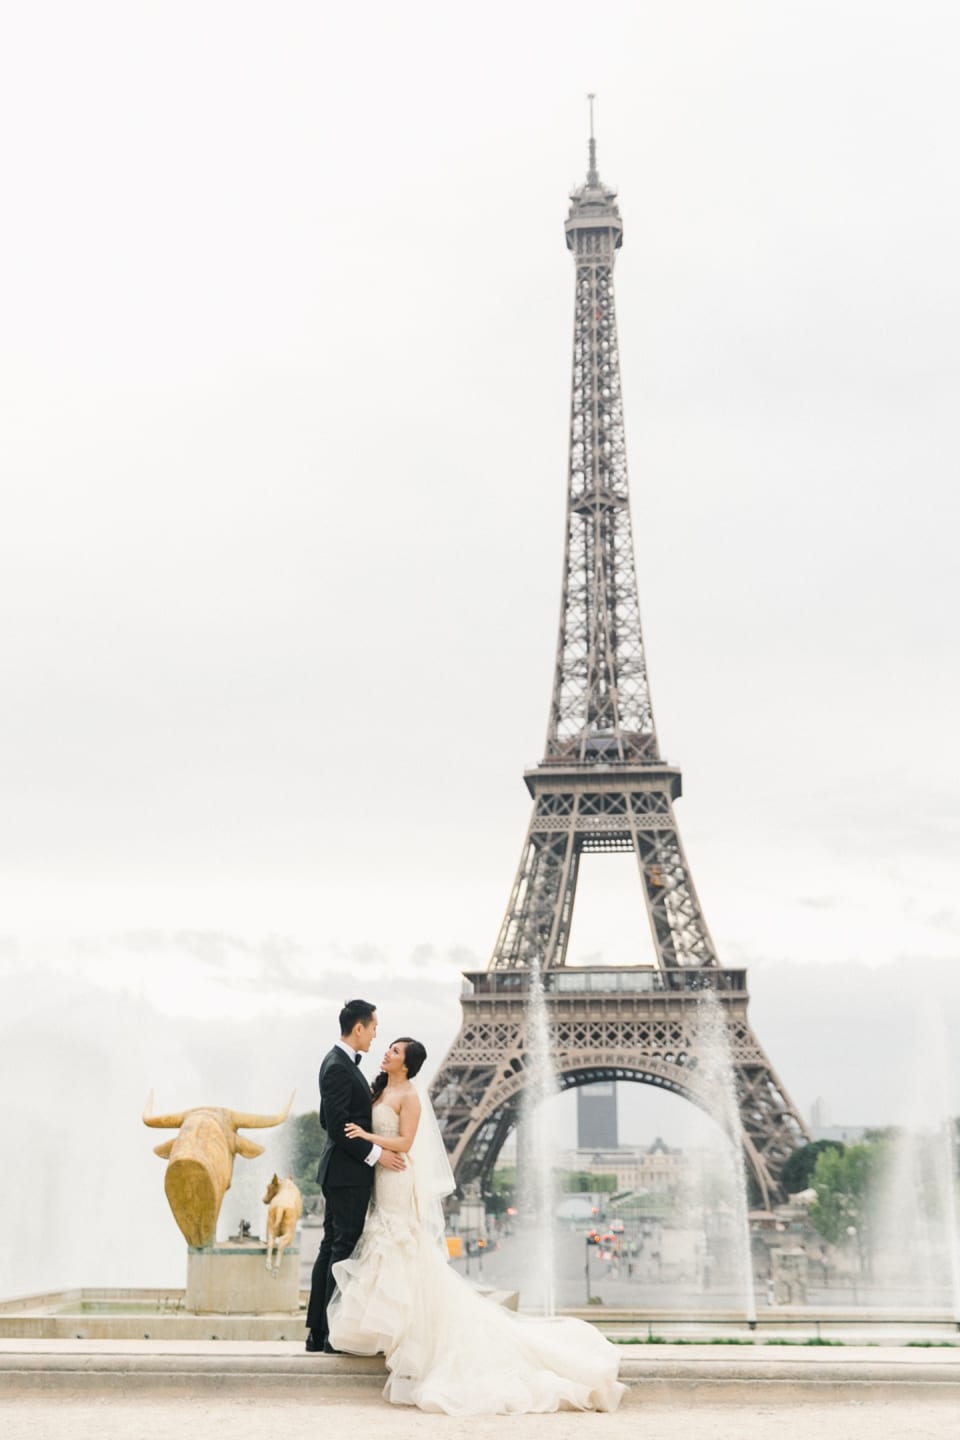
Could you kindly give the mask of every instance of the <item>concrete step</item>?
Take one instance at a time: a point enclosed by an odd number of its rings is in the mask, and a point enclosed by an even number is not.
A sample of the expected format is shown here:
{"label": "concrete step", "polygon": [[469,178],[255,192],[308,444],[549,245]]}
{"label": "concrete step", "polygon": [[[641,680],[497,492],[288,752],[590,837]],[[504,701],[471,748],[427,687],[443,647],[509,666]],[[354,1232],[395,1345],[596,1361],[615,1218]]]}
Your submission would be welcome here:
{"label": "concrete step", "polygon": [[[276,1396],[303,1401],[373,1397],[383,1388],[386,1371],[382,1357],[307,1355],[300,1343],[21,1340],[0,1342],[0,1396],[11,1399],[40,1394],[80,1397],[111,1396]],[[960,1351],[929,1348],[678,1346],[623,1346],[621,1377],[629,1387],[626,1403],[637,1403],[645,1397],[662,1402],[697,1394],[714,1401],[770,1398],[782,1401],[802,1394],[809,1399],[830,1400],[882,1391],[904,1397],[913,1394],[957,1404],[960,1399]]]}

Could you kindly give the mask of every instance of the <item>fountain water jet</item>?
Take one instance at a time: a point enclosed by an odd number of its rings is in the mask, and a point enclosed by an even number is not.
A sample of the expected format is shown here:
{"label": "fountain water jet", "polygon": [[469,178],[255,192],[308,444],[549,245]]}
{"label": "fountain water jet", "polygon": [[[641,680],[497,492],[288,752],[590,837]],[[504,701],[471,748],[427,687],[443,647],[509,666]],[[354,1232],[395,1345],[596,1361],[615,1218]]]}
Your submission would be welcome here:
{"label": "fountain water jet", "polygon": [[944,1022],[931,1006],[918,1018],[913,1050],[916,1057],[908,1125],[888,1140],[889,1154],[870,1218],[876,1275],[887,1296],[910,1301],[925,1309],[948,1308],[954,1322],[960,1323],[960,1238],[957,1208],[956,1141],[950,1103],[951,1089]]}
{"label": "fountain water jet", "polygon": [[553,1059],[547,1010],[539,961],[535,960],[530,970],[527,1010],[526,1053],[527,1078],[522,1101],[517,1160],[520,1171],[520,1196],[523,1215],[534,1223],[535,1233],[531,1238],[531,1274],[536,1277],[533,1293],[535,1307],[547,1315],[555,1314],[554,1178],[556,1157],[546,1101],[558,1093],[559,1087]]}
{"label": "fountain water jet", "polygon": [[940,1204],[943,1220],[943,1236],[947,1255],[950,1290],[951,1318],[960,1326],[960,1218],[957,1207],[958,1194],[956,1163],[957,1159],[955,1123],[952,1117],[950,1071],[948,1059],[946,1029],[942,1012],[928,1015],[928,1034],[932,1025],[934,1068],[938,1117],[942,1126],[937,1168]]}
{"label": "fountain water jet", "polygon": [[943,1125],[943,1163],[945,1175],[945,1207],[947,1218],[947,1241],[949,1260],[952,1306],[951,1317],[960,1327],[960,1228],[958,1228],[955,1123],[948,1114]]}
{"label": "fountain water jet", "polygon": [[736,1262],[742,1286],[742,1300],[747,1320],[751,1325],[757,1320],[747,1201],[747,1177],[734,1067],[725,1012],[714,991],[706,988],[698,998],[698,1027],[697,1050],[698,1074],[706,1089],[714,1098],[712,1113],[728,1139],[734,1179],[732,1193]]}

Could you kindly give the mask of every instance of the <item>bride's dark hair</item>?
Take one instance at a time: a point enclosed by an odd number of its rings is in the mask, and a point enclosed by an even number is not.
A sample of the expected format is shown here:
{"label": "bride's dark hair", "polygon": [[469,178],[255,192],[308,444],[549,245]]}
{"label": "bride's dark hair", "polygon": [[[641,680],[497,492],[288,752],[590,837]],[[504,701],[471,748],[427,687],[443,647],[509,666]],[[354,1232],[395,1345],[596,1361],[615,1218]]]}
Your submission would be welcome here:
{"label": "bride's dark hair", "polygon": [[[405,1045],[404,1062],[408,1078],[412,1079],[421,1069],[427,1057],[427,1053],[424,1045],[412,1037],[402,1036],[390,1043]],[[378,1098],[385,1088],[388,1080],[386,1073],[381,1071],[372,1082],[371,1091],[374,1101]]]}

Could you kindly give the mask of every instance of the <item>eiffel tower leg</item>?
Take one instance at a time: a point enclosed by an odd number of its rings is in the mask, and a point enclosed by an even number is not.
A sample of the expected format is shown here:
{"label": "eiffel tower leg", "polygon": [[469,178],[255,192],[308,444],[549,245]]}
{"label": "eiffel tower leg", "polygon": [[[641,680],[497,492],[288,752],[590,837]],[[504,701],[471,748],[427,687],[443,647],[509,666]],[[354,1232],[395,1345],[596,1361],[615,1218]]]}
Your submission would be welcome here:
{"label": "eiffel tower leg", "polygon": [[543,971],[564,960],[570,927],[579,865],[579,857],[572,823],[559,833],[539,834],[529,829],[491,964],[498,968],[538,968]]}
{"label": "eiffel tower leg", "polygon": [[[736,1090],[745,1153],[761,1194],[764,1207],[769,1209],[774,1202],[787,1197],[781,1180],[783,1168],[791,1153],[810,1140],[808,1129],[746,1020],[732,1023]],[[736,1059],[740,1045],[750,1058]]]}
{"label": "eiffel tower leg", "polygon": [[656,809],[651,808],[651,796],[641,792],[630,796],[631,836],[640,871],[648,916],[660,966],[664,969],[693,965],[717,965],[716,954],[695,889],[674,817],[669,795],[661,792]]}
{"label": "eiffel tower leg", "polygon": [[[521,1088],[514,1083],[527,1069],[525,999],[530,972],[543,973],[564,956],[571,923],[579,860],[572,819],[563,831],[541,835],[529,829],[491,965],[513,973],[514,991],[525,996],[521,1007],[511,1006],[502,1014],[470,1022],[470,995],[463,996],[464,1025],[431,1087],[459,1184],[479,1177],[486,1183],[500,1149],[518,1119]],[[510,975],[504,974],[505,995],[510,991]]]}
{"label": "eiffel tower leg", "polygon": [[433,1083],[432,1092],[458,1186],[479,1178],[486,1189],[499,1151],[518,1121],[523,1089],[526,1025],[523,1010],[511,1017],[478,1013],[475,1019],[467,1017],[469,998],[464,996],[465,1019],[461,1031]]}

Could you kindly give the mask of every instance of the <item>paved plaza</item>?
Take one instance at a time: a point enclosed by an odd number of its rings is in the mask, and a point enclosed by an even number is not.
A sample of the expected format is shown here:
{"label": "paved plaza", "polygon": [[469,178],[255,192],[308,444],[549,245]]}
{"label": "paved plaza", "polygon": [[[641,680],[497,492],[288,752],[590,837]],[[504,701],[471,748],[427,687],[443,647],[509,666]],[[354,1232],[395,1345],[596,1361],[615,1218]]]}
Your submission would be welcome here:
{"label": "paved plaza", "polygon": [[612,1415],[562,1413],[540,1416],[453,1418],[390,1406],[380,1396],[385,1372],[381,1358],[306,1356],[298,1343],[64,1341],[20,1338],[0,1341],[0,1434],[7,1440],[179,1440],[188,1435],[203,1440],[221,1433],[233,1440],[263,1440],[265,1434],[291,1440],[316,1440],[317,1434],[363,1437],[386,1435],[392,1440],[508,1435],[555,1440],[601,1434],[611,1440],[649,1435],[657,1440],[767,1440],[778,1434],[805,1440],[956,1440],[960,1410],[960,1351],[955,1347],[810,1347],[674,1345],[624,1348],[620,1374],[629,1387],[620,1411]]}
{"label": "paved plaza", "polygon": [[221,1434],[231,1440],[262,1440],[265,1435],[282,1436],[284,1440],[317,1440],[318,1435],[415,1440],[485,1440],[492,1436],[532,1440],[577,1440],[601,1436],[613,1440],[765,1440],[779,1434],[794,1440],[957,1440],[959,1409],[957,1399],[933,1394],[920,1400],[870,1394],[837,1400],[784,1398],[715,1402],[703,1394],[669,1401],[639,1397],[613,1415],[562,1413],[540,1416],[452,1418],[391,1407],[372,1395],[353,1396],[337,1393],[303,1402],[281,1396],[248,1400],[183,1396],[145,1400],[114,1398],[67,1400],[24,1399],[2,1405],[4,1440],[180,1440],[187,1435],[202,1440]]}

